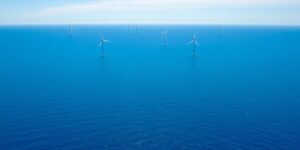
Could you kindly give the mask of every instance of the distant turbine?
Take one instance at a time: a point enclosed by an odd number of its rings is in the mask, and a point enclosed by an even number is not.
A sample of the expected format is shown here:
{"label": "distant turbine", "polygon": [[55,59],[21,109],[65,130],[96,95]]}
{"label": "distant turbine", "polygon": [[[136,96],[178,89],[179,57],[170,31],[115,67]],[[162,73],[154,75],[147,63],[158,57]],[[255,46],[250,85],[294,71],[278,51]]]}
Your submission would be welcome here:
{"label": "distant turbine", "polygon": [[101,34],[101,38],[99,43],[99,47],[101,47],[101,56],[104,57],[104,45],[105,43],[109,43],[109,41],[104,39],[102,35]]}
{"label": "distant turbine", "polygon": [[161,33],[163,37],[164,43],[164,47],[166,47],[166,43],[167,33],[168,35],[167,31],[163,31],[165,32],[161,32]]}
{"label": "distant turbine", "polygon": [[69,31],[69,36],[72,37],[73,28],[72,24],[70,24]]}
{"label": "distant turbine", "polygon": [[136,30],[136,34],[138,34],[138,25],[136,25],[135,32]]}
{"label": "distant turbine", "polygon": [[196,39],[196,34],[194,34],[192,41],[191,41],[187,44],[193,44],[193,57],[197,56],[196,55],[196,52],[195,52],[197,44],[198,45],[199,45]]}

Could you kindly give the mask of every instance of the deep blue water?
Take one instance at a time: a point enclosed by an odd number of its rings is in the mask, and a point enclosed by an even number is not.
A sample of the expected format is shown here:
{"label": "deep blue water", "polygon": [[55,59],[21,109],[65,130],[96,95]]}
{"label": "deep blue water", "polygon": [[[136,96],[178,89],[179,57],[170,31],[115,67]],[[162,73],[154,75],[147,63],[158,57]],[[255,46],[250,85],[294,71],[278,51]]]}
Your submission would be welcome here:
{"label": "deep blue water", "polygon": [[[236,26],[138,26],[137,30],[133,25],[129,29],[125,26],[74,26],[71,38],[67,26],[0,26],[0,150],[15,149],[35,150],[48,149],[150,149],[209,149],[213,150],[230,149],[250,150],[254,149],[273,150],[279,149],[296,150],[300,148],[300,27]],[[197,33],[197,38],[200,45],[197,49],[197,57],[192,58],[192,46],[186,43],[192,39],[193,33]],[[105,57],[101,58],[98,46],[100,34],[112,42],[105,45]],[[168,30],[167,48],[163,48],[163,40],[160,34],[164,29]]]}

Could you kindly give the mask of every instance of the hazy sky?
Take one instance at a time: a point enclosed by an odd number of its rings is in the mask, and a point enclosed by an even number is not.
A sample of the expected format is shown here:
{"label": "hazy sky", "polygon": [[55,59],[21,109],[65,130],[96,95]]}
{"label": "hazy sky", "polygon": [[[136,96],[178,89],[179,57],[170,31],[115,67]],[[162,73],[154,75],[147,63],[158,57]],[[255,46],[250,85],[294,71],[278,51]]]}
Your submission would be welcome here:
{"label": "hazy sky", "polygon": [[44,0],[40,1],[34,0],[0,0],[0,24],[74,24],[78,23],[83,24],[95,23],[100,24],[105,24],[120,23],[124,24],[131,23],[145,23],[158,24],[162,23],[171,24],[272,24],[295,25],[300,25],[300,0]]}

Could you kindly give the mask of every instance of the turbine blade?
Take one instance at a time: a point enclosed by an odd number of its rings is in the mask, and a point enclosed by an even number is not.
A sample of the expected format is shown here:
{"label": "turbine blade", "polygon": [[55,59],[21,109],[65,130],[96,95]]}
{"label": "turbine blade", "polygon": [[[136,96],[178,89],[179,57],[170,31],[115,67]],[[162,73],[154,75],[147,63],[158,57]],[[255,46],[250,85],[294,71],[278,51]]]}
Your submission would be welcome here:
{"label": "turbine blade", "polygon": [[196,43],[194,44],[199,45],[197,41],[194,42]]}
{"label": "turbine blade", "polygon": [[188,44],[191,44],[195,41],[191,40],[193,41],[188,42]]}

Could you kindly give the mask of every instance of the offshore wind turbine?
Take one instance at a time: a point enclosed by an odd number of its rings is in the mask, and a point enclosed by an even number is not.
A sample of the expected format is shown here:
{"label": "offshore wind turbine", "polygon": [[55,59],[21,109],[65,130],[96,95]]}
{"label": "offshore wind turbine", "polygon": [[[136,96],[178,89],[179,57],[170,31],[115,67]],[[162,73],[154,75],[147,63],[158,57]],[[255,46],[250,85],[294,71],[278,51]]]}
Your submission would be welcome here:
{"label": "offshore wind turbine", "polygon": [[136,34],[138,34],[138,25],[136,23],[135,30]]}
{"label": "offshore wind turbine", "polygon": [[168,32],[166,30],[163,32],[161,32],[161,34],[163,37],[164,43],[164,47],[166,47],[166,40]]}
{"label": "offshore wind turbine", "polygon": [[73,29],[73,25],[71,23],[69,29],[69,33],[70,39],[72,37]]}
{"label": "offshore wind turbine", "polygon": [[101,47],[101,56],[104,57],[104,45],[105,43],[109,43],[110,41],[104,39],[102,35],[101,34],[101,38],[98,46]]}
{"label": "offshore wind turbine", "polygon": [[196,51],[195,53],[196,49],[196,46],[199,45],[196,39],[196,34],[194,34],[192,41],[188,42],[188,44],[193,44],[193,55],[191,56],[195,57],[196,55]]}

